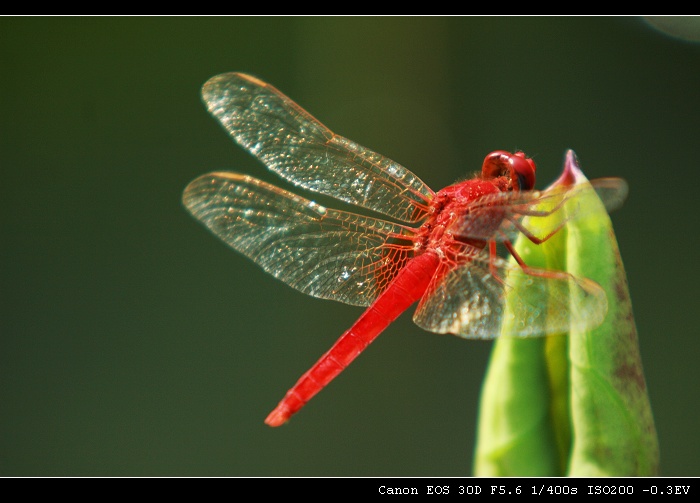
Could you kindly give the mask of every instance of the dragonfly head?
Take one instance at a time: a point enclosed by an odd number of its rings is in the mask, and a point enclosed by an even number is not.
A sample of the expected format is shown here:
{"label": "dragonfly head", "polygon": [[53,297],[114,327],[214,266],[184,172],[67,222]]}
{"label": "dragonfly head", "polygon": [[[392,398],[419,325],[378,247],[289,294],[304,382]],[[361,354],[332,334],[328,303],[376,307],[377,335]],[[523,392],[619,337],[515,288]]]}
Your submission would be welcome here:
{"label": "dragonfly head", "polygon": [[525,153],[521,151],[513,153],[500,150],[492,152],[486,156],[482,168],[482,178],[487,179],[491,179],[504,176],[510,180],[510,190],[533,190],[535,183],[535,178],[536,166],[533,159],[527,157]]}

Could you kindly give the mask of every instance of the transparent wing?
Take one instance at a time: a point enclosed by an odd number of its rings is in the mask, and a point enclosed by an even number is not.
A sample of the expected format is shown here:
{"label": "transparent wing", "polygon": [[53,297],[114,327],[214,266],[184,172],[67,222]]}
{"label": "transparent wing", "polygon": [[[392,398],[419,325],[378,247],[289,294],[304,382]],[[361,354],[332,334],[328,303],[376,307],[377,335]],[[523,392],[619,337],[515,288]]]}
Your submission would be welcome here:
{"label": "transparent wing", "polygon": [[[595,190],[608,211],[619,208],[627,197],[628,187],[626,182],[619,178],[603,178],[590,181],[590,184],[578,184],[570,186],[556,186],[543,191],[504,192],[487,195],[477,199],[470,205],[469,210],[456,220],[450,229],[454,235],[466,238],[502,241],[506,240],[513,241],[523,232],[528,233],[538,238],[542,239],[555,232],[568,222],[586,217],[595,207],[579,205],[578,202],[585,191]],[[527,216],[533,228],[537,229],[536,233],[522,226],[520,221]],[[552,214],[562,209],[566,205],[566,218],[551,218]]]}
{"label": "transparent wing", "polygon": [[405,222],[417,222],[424,218],[430,200],[434,194],[431,189],[407,169],[395,162],[334,133],[274,87],[251,76],[239,73],[228,73],[213,77],[203,86],[202,94],[210,112],[218,119],[236,141],[258,158],[270,169],[294,184],[392,217]]}
{"label": "transparent wing", "polygon": [[272,275],[306,294],[356,305],[368,306],[413,255],[410,229],[390,222],[326,208],[313,202],[251,177],[232,173],[212,173],[199,177],[190,183],[183,193],[183,202],[190,212],[216,235],[233,248],[250,258]]}
{"label": "transparent wing", "polygon": [[[607,298],[602,288],[592,281],[556,271],[531,269],[532,275],[498,257],[490,259],[488,251],[474,249],[465,254],[469,261],[460,266],[450,268],[446,266],[436,274],[420,302],[414,315],[415,323],[426,330],[438,333],[450,333],[467,338],[491,339],[501,335],[522,336],[539,336],[569,331],[574,327],[583,329],[600,324],[607,311]],[[504,325],[510,328],[508,334],[501,333]],[[517,283],[519,288],[512,288]]]}

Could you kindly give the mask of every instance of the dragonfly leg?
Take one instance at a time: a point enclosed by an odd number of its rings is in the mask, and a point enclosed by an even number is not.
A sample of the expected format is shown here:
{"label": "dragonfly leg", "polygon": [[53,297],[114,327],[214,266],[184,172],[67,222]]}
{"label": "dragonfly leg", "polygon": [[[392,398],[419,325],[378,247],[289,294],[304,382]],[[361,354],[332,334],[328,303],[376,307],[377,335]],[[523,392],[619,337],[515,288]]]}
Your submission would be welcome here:
{"label": "dragonfly leg", "polygon": [[489,269],[492,276],[498,279],[497,273],[497,269],[495,263],[495,259],[497,256],[497,245],[495,240],[489,240]]}
{"label": "dragonfly leg", "polygon": [[[517,220],[508,218],[508,222],[509,221],[532,242],[535,244],[541,244],[549,239],[563,228],[566,223],[566,220],[561,223],[552,231],[542,238],[537,237],[530,231],[526,228]],[[509,251],[513,252],[509,248]]]}
{"label": "dragonfly leg", "polygon": [[509,240],[505,240],[504,245],[525,273],[534,276],[549,278],[558,278],[562,279],[567,278],[571,278],[571,274],[560,271],[532,268],[527,265],[515,249],[513,245]]}
{"label": "dragonfly leg", "polygon": [[506,284],[504,278],[500,277],[495,261],[498,257],[497,252],[497,244],[495,240],[489,240],[489,270],[490,274],[495,280],[504,285]]}

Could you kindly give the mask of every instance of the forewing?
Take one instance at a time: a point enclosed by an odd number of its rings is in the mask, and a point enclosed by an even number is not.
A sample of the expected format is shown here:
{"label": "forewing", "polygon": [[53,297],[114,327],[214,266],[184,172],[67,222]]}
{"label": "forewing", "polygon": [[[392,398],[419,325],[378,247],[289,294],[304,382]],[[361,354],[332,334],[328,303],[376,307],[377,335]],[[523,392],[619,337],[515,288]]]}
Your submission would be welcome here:
{"label": "forewing", "polygon": [[[579,205],[582,194],[594,189],[608,211],[612,211],[620,207],[626,198],[628,189],[626,181],[619,178],[602,178],[589,181],[591,184],[578,184],[570,186],[556,186],[543,191],[501,192],[483,196],[473,201],[466,212],[455,221],[450,229],[453,234],[460,237],[480,240],[513,241],[524,232],[539,239],[544,239],[570,221],[584,218],[590,215],[591,205]],[[562,210],[566,205],[566,217],[552,218],[553,214]],[[530,225],[525,227],[521,224],[524,217],[528,217]]]}
{"label": "forewing", "polygon": [[183,202],[190,212],[216,235],[233,248],[247,256],[269,273],[293,287],[309,295],[364,306],[368,306],[412,255],[411,231],[399,225],[385,221],[327,208],[254,178],[233,173],[211,173],[197,178],[188,185],[183,196]]}
{"label": "forewing", "polygon": [[[450,333],[467,338],[491,339],[501,335],[520,336],[540,336],[570,331],[572,327],[583,328],[595,325],[601,321],[607,311],[607,301],[605,293],[596,283],[561,272],[532,269],[528,272],[497,257],[490,259],[487,251],[473,252],[471,260],[460,266],[450,268],[446,267],[434,277],[414,315],[414,322],[426,330],[438,333]],[[509,327],[509,334],[503,334],[501,329],[504,324]]]}
{"label": "forewing", "polygon": [[334,133],[274,87],[255,78],[241,73],[228,73],[213,77],[203,86],[202,94],[210,112],[218,119],[236,141],[258,158],[270,169],[294,184],[407,222],[417,222],[425,217],[429,202],[434,194],[419,178],[399,164]]}

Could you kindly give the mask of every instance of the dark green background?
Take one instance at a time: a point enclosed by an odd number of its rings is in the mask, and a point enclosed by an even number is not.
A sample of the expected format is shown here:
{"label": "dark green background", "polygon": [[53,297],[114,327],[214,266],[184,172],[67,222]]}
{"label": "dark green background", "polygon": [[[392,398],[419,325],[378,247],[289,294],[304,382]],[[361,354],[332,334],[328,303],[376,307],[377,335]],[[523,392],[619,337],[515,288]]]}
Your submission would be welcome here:
{"label": "dark green background", "polygon": [[478,169],[485,154],[494,149],[522,149],[537,159],[540,188],[555,180],[567,148],[574,148],[588,177],[621,176],[630,182],[630,199],[613,217],[633,299],[648,387],[659,433],[662,475],[700,475],[698,282],[697,223],[700,122],[700,46],[664,37],[637,18],[325,18],[21,18],[0,18],[0,200],[1,216],[0,475],[122,475],[273,476],[470,475],[479,392],[491,344],[422,332],[405,314],[345,372],[284,427],[271,430],[262,420],[295,381],[359,315],[362,309],[306,297],[270,277],[205,231],[180,205],[181,191],[190,180],[212,169],[236,170],[287,186],[231,141],[200,101],[199,88],[210,76],[227,71],[247,71],[275,85],[335,131],[404,164],[436,190]]}

